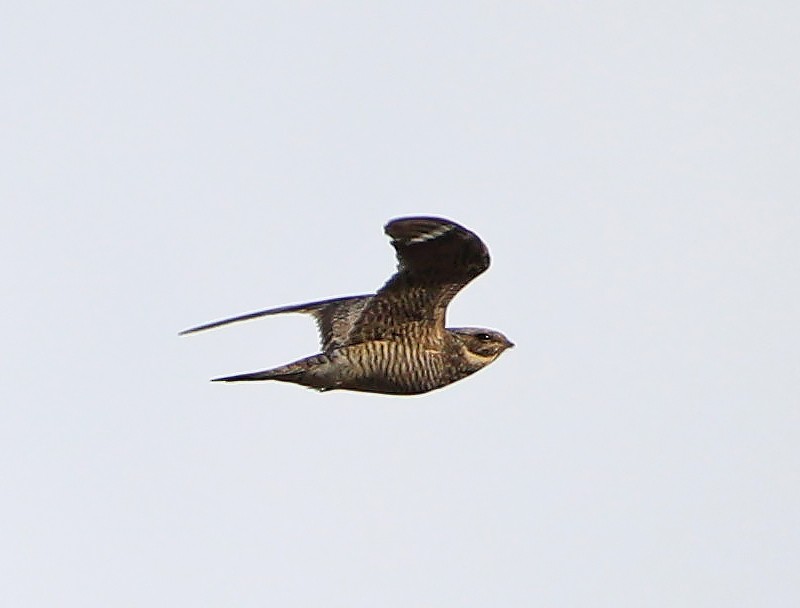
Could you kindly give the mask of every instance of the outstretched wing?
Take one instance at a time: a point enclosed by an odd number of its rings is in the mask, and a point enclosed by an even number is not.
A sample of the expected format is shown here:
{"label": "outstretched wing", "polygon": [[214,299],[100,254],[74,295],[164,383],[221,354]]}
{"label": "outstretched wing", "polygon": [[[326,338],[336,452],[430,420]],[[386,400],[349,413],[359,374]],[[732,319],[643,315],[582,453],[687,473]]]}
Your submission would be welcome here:
{"label": "outstretched wing", "polygon": [[375,295],[352,296],[258,311],[184,330],[181,334],[188,334],[236,322],[277,314],[293,312],[311,314],[317,321],[323,351],[329,352],[342,346],[412,334],[420,339],[422,333],[440,333],[444,331],[446,307],[459,290],[489,267],[490,259],[487,248],[477,235],[456,223],[446,219],[431,217],[409,217],[392,220],[384,228],[397,252],[398,270]]}
{"label": "outstretched wing", "polygon": [[384,229],[397,253],[398,270],[367,304],[351,335],[351,343],[405,334],[414,326],[418,332],[420,325],[434,331],[444,331],[446,307],[459,290],[489,267],[490,257],[487,248],[477,235],[456,223],[446,219],[431,217],[410,217],[396,219],[388,223]]}
{"label": "outstretched wing", "polygon": [[302,313],[311,314],[317,322],[322,350],[327,352],[349,343],[351,334],[354,326],[360,317],[367,303],[373,296],[366,295],[330,299],[322,301],[274,308],[254,312],[205,324],[182,331],[180,335],[193,333],[237,322],[273,315],[285,313]]}

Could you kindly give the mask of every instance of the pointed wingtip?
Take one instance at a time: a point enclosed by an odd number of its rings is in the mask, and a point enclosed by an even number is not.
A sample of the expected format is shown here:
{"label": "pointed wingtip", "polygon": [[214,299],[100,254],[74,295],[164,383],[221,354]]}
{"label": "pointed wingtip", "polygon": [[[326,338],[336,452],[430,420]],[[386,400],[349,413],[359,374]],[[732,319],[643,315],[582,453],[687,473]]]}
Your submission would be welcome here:
{"label": "pointed wingtip", "polygon": [[180,331],[177,335],[180,336],[188,335],[200,332],[209,329],[216,327],[223,324],[223,322],[213,322],[215,323],[210,323],[185,329]]}
{"label": "pointed wingtip", "polygon": [[203,325],[201,326],[197,326],[182,330],[178,332],[178,336],[182,336],[192,334],[200,331],[206,328],[207,326],[208,325]]}
{"label": "pointed wingtip", "polygon": [[179,336],[187,335],[210,329],[233,322],[240,319],[238,317],[233,319],[229,319],[208,323],[183,330],[178,333]]}
{"label": "pointed wingtip", "polygon": [[291,312],[296,313],[308,313],[313,314],[315,310],[325,305],[349,298],[335,298],[323,301],[291,305],[257,311],[233,317],[207,323],[186,329],[178,333],[179,336],[195,333],[223,326],[234,323],[245,321],[267,316]]}

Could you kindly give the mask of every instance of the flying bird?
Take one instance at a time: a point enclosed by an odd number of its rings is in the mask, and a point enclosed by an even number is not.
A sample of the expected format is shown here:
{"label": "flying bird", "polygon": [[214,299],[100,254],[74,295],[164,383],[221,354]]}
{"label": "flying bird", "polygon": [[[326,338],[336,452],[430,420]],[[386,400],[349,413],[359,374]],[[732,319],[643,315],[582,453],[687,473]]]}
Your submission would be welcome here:
{"label": "flying bird", "polygon": [[398,271],[374,294],[351,296],[263,310],[198,326],[180,333],[188,334],[240,321],[289,312],[311,314],[317,321],[321,344],[321,353],[273,369],[218,378],[213,381],[231,382],[271,380],[294,383],[322,391],[338,389],[400,395],[420,394],[449,385],[470,375],[491,363],[513,345],[501,332],[483,328],[445,328],[446,307],[460,289],[489,268],[490,258],[487,248],[477,235],[451,220],[433,217],[406,217],[392,220],[384,227],[397,253]]}

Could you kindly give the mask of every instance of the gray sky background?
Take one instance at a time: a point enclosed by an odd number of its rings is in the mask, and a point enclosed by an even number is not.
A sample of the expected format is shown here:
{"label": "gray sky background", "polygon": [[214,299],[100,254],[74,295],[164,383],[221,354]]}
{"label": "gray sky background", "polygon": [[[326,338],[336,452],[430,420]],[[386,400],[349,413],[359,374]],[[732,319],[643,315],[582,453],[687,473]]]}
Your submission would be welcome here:
{"label": "gray sky background", "polygon": [[[0,185],[3,268],[0,553],[2,606],[239,606],[425,606],[792,607],[800,605],[800,323],[800,150],[798,6],[789,2],[558,3],[420,2],[235,2],[15,3],[0,25],[4,120]],[[455,300],[448,322],[498,328],[518,344],[493,366],[444,390],[413,399],[310,391],[286,384],[213,385],[211,376],[270,367],[317,351],[314,323],[303,316],[276,317],[186,338],[175,335],[186,326],[259,308],[375,290],[394,269],[393,252],[381,230],[387,219],[411,213],[443,214],[476,231],[490,246],[494,266]]]}

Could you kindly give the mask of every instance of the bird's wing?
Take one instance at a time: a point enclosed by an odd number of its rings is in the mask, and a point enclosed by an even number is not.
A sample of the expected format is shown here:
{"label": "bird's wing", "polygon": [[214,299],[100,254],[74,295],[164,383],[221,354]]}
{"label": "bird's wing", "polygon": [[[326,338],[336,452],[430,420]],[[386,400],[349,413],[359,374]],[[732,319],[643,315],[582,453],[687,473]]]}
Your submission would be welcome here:
{"label": "bird's wing", "polygon": [[433,217],[410,217],[391,220],[384,228],[397,252],[398,270],[376,294],[345,297],[263,310],[198,326],[185,330],[180,334],[188,334],[236,322],[277,314],[293,312],[312,314],[317,321],[323,351],[328,352],[340,347],[372,340],[381,340],[419,332],[421,327],[427,332],[440,333],[444,331],[446,307],[459,290],[489,267],[490,259],[487,248],[477,235],[452,221]]}
{"label": "bird's wing", "polygon": [[350,334],[350,344],[405,334],[422,325],[434,332],[444,332],[446,307],[459,290],[489,267],[490,257],[487,248],[477,235],[452,221],[433,217],[410,217],[391,220],[384,228],[397,252],[398,270],[365,306]]}
{"label": "bird's wing", "polygon": [[349,342],[349,337],[354,325],[359,318],[367,303],[373,296],[366,295],[337,298],[316,302],[279,307],[254,312],[205,324],[182,331],[179,335],[184,335],[218,327],[223,325],[273,315],[285,313],[302,313],[311,314],[317,322],[322,350],[328,352]]}

